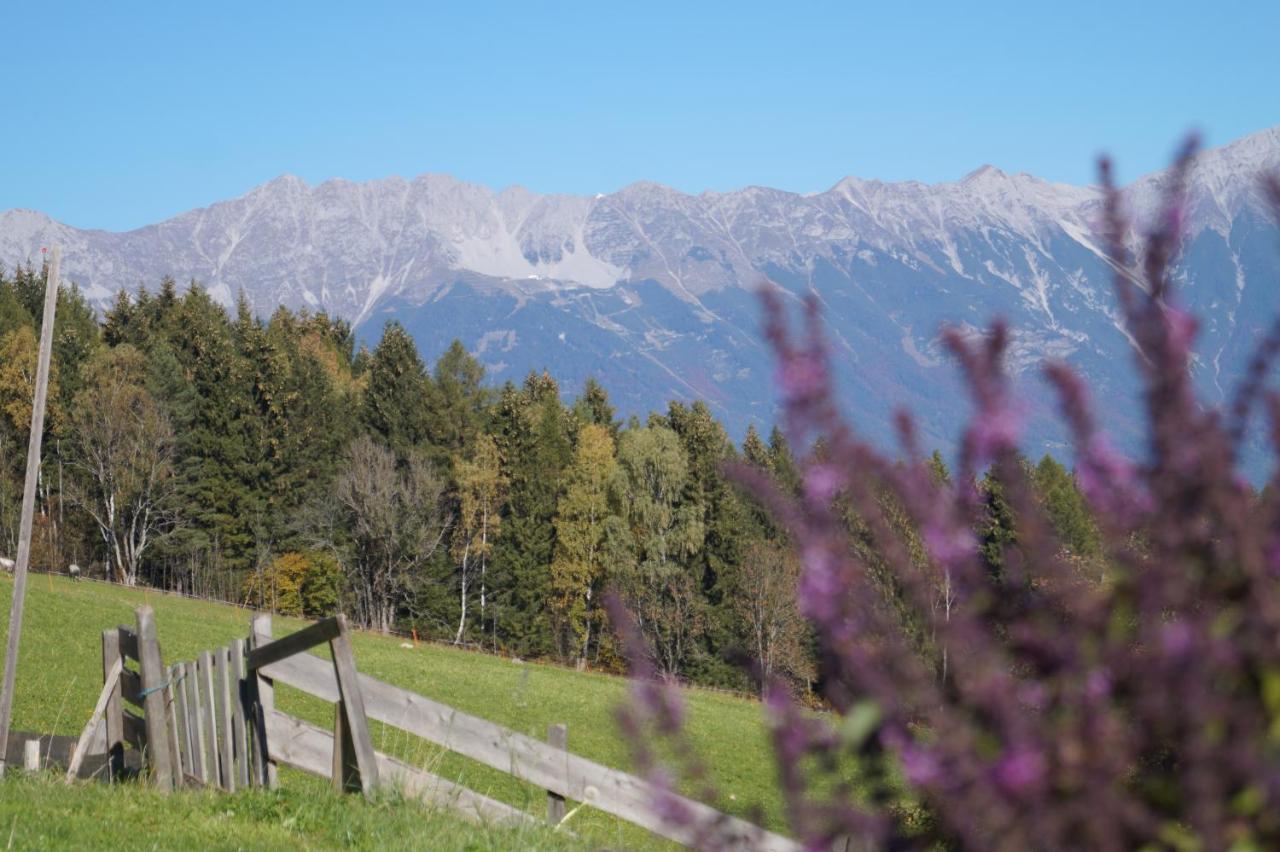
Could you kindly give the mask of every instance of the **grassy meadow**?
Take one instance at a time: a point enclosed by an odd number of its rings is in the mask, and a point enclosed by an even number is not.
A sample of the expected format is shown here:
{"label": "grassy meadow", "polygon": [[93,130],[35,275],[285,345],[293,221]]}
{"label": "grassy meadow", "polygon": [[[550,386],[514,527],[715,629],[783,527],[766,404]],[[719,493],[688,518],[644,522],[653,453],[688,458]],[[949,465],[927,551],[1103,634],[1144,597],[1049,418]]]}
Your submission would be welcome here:
{"label": "grassy meadow", "polygon": [[[474,825],[390,795],[371,803],[330,794],[324,781],[282,769],[279,792],[183,793],[162,802],[149,791],[89,785],[67,789],[43,779],[7,779],[0,788],[0,845],[11,837],[13,848],[66,845],[119,846],[111,838],[139,840],[136,831],[161,848],[201,846],[209,848],[479,848],[663,847],[651,834],[586,806],[568,822],[578,841],[541,829],[506,830]],[[249,611],[232,606],[86,581],[32,574],[29,588],[13,718],[13,729],[77,735],[90,714],[101,685],[99,632],[116,624],[134,624],[134,607],[145,602],[154,607],[165,663],[194,657],[197,653],[248,633]],[[401,638],[359,633],[353,638],[357,664],[363,672],[534,737],[545,738],[548,724],[567,723],[571,751],[625,771],[632,768],[612,714],[628,694],[625,679],[425,644],[406,650]],[[753,700],[693,689],[688,693],[689,729],[723,796],[720,807],[747,818],[758,804],[767,827],[784,832],[779,802],[772,794],[774,771],[760,706]],[[374,747],[540,816],[545,813],[545,792],[398,730],[374,723]],[[277,708],[326,727],[332,724],[332,706],[281,685],[276,692]],[[13,578],[0,574],[0,609],[7,614]],[[276,617],[275,634],[280,637],[306,622]]]}

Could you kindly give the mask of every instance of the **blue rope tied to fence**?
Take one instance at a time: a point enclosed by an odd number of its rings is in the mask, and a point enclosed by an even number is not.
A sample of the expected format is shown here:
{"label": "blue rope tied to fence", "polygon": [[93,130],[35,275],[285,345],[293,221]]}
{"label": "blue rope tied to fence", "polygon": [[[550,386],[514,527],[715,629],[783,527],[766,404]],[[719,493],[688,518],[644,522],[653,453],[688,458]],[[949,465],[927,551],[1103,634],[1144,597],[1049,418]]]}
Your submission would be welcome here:
{"label": "blue rope tied to fence", "polygon": [[140,690],[137,697],[141,700],[144,699],[151,694],[161,691],[171,685],[172,681],[171,680],[167,680],[153,687]]}
{"label": "blue rope tied to fence", "polygon": [[187,672],[183,671],[178,677],[172,678],[152,687],[140,690],[137,696],[139,700],[145,699],[149,695],[162,690],[172,685],[176,685],[182,681],[187,676]]}

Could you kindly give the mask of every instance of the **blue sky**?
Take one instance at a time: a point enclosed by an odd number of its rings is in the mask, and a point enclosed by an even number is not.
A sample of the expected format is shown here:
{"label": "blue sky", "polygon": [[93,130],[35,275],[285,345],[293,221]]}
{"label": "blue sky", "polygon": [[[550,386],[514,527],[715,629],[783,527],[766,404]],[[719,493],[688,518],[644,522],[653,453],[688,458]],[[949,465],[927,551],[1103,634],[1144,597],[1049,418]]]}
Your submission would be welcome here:
{"label": "blue sky", "polygon": [[1126,179],[1161,166],[1179,135],[1194,125],[1215,145],[1280,122],[1280,2],[1048,3],[771,2],[472,3],[392,3],[26,3],[0,11],[6,128],[0,135],[0,208],[35,207],[78,227],[131,228],[237,194],[286,171],[312,182],[442,172],[495,187],[517,183],[541,192],[606,193],[639,179],[657,180],[691,192],[761,184],[799,191],[823,190],[846,174],[885,179],[950,180],[985,162],[1078,184],[1091,181],[1093,157],[1104,148],[1116,155]]}

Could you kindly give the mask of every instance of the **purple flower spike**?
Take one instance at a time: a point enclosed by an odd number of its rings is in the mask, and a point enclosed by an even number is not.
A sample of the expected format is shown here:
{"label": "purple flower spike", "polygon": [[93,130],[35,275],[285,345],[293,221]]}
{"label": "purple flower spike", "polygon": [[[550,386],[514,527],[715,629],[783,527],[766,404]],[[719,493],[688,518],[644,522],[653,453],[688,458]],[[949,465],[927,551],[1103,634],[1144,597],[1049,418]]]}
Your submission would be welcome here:
{"label": "purple flower spike", "polygon": [[917,787],[926,788],[938,783],[942,776],[942,769],[937,759],[928,748],[919,746],[912,743],[904,743],[900,748],[899,756],[902,764],[903,772],[909,783]]}
{"label": "purple flower spike", "polygon": [[995,779],[1001,788],[1010,793],[1015,794],[1025,793],[1040,783],[1047,773],[1047,764],[1043,754],[1038,750],[1027,747],[1020,747],[1013,750],[1000,759],[995,768]]}
{"label": "purple flower spike", "polygon": [[778,382],[787,398],[792,401],[800,401],[808,399],[820,393],[826,386],[826,369],[823,361],[809,353],[796,353],[786,360],[779,373]]}
{"label": "purple flower spike", "polygon": [[974,452],[978,458],[983,460],[992,459],[1009,450],[1016,449],[1022,433],[1023,419],[1020,413],[1010,405],[1002,404],[981,413],[973,427]]}
{"label": "purple flower spike", "polygon": [[[1180,239],[1192,190],[1192,139],[1164,178],[1165,196],[1151,234],[1136,241],[1108,163],[1102,168],[1099,243],[1115,273],[1116,308],[1135,351],[1146,431],[1138,463],[1121,454],[1102,437],[1085,380],[1063,362],[1046,367],[1075,451],[1073,474],[1052,458],[1030,467],[1014,459],[1025,419],[1002,367],[1011,333],[997,320],[985,336],[955,326],[943,332],[974,406],[952,472],[903,415],[896,420],[905,459],[889,457],[845,422],[833,391],[817,298],[809,298],[803,333],[794,334],[782,299],[766,295],[767,334],[776,354],[787,436],[793,448],[823,447],[787,464],[775,483],[759,470],[738,478],[773,514],[769,536],[794,548],[781,607],[759,607],[738,638],[756,661],[772,654],[773,669],[756,681],[765,695],[782,808],[792,837],[805,849],[974,850],[1280,849],[1280,740],[1276,737],[1280,687],[1280,472],[1258,493],[1240,459],[1261,449],[1244,426],[1253,402],[1267,406],[1272,455],[1280,455],[1280,392],[1270,391],[1269,368],[1280,356],[1280,320],[1258,348],[1233,408],[1198,400],[1191,351],[1198,323],[1177,305]],[[689,745],[680,710],[668,702],[649,662],[640,662],[634,709],[641,722],[623,728],[644,768],[658,763],[655,736],[667,741],[664,758]],[[655,775],[658,811],[667,822],[686,824],[670,776]],[[702,849],[742,848],[750,843],[717,832],[723,824],[683,834]],[[797,625],[805,639],[769,648],[768,636]],[[696,579],[709,575],[707,563],[691,560],[678,566]],[[734,595],[732,567],[712,578]],[[636,628],[620,616],[613,621],[624,641]],[[1109,421],[1130,408],[1105,399]],[[1280,216],[1279,177],[1267,185]]]}
{"label": "purple flower spike", "polygon": [[939,522],[929,525],[924,532],[924,542],[929,553],[938,564],[945,567],[959,564],[973,555],[977,548],[977,541],[972,531],[968,528]]}
{"label": "purple flower spike", "polygon": [[805,496],[812,502],[819,505],[826,505],[833,499],[843,485],[843,476],[834,466],[823,464],[817,464],[812,466],[806,471],[804,479]]}

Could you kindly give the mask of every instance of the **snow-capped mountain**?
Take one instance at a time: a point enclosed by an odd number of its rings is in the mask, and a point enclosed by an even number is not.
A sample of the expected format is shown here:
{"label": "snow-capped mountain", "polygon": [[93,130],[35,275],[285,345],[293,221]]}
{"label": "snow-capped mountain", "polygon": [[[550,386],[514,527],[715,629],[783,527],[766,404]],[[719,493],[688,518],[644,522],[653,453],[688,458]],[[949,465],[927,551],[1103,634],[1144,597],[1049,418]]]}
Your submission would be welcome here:
{"label": "snow-capped mountain", "polygon": [[[823,302],[851,413],[866,432],[884,439],[895,406],[916,410],[925,436],[945,447],[953,440],[966,404],[936,336],[945,321],[978,331],[998,314],[1016,329],[1011,361],[1030,400],[1030,451],[1054,446],[1061,438],[1035,367],[1047,357],[1068,358],[1092,379],[1121,442],[1135,434],[1136,405],[1115,402],[1132,394],[1131,348],[1122,330],[1094,230],[1100,204],[1096,189],[1058,184],[985,166],[955,182],[930,185],[845,178],[825,192],[805,195],[754,186],[735,192],[693,195],[645,182],[594,198],[536,194],[514,187],[497,192],[438,174],[356,183],[336,179],[312,187],[296,177],[283,176],[240,197],[126,233],[73,229],[32,211],[0,213],[0,262],[10,265],[39,257],[40,246],[62,243],[64,273],[102,306],[119,290],[154,285],[165,275],[198,281],[226,305],[242,292],[263,315],[280,304],[326,310],[350,319],[364,338],[375,340],[387,318],[402,321],[432,358],[457,336],[480,358],[499,382],[546,366],[571,394],[589,374],[599,376],[624,412],[643,413],[672,399],[706,398],[738,436],[751,420],[768,424],[774,414],[770,358],[760,339],[756,288],[767,280],[796,295],[813,291]],[[1251,348],[1277,307],[1273,289],[1280,278],[1280,246],[1256,180],[1263,171],[1280,169],[1280,126],[1200,155],[1193,177],[1187,241],[1182,261],[1183,297],[1203,318],[1197,365],[1206,398],[1217,400],[1229,391]],[[1137,220],[1150,216],[1167,176],[1156,172],[1127,189]]]}

